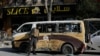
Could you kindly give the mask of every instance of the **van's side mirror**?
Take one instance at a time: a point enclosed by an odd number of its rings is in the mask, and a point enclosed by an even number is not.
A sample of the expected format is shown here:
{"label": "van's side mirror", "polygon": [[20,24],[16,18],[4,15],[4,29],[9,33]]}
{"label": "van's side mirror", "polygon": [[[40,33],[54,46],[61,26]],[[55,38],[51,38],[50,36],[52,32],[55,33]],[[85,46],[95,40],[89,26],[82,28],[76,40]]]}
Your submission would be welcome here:
{"label": "van's side mirror", "polygon": [[14,35],[16,33],[18,32],[15,30],[13,30]]}

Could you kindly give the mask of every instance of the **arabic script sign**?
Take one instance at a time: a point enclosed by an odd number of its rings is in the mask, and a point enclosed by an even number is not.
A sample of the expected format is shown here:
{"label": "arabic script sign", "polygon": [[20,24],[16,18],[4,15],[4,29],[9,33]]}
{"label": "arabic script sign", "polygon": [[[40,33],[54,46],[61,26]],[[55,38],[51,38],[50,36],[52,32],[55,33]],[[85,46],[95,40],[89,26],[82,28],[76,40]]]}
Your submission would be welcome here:
{"label": "arabic script sign", "polygon": [[[4,15],[8,15],[6,16],[13,15],[33,15],[36,14],[34,15],[39,14],[41,15],[42,14],[47,14],[45,7],[46,6],[42,6],[36,7],[37,6],[33,7],[14,7],[8,8],[4,8]],[[55,5],[57,6],[53,6],[52,10],[52,14],[65,14],[70,12],[74,10],[73,9],[74,7],[67,6],[63,5],[64,6],[60,5]]]}

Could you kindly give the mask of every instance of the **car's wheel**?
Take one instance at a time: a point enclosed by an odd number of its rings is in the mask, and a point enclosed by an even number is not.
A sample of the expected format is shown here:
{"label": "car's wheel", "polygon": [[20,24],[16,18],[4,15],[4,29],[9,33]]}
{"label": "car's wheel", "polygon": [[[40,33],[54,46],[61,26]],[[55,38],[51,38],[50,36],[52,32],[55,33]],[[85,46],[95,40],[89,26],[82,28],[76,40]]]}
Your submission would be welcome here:
{"label": "car's wheel", "polygon": [[69,54],[73,54],[74,52],[73,46],[69,44],[64,44],[62,47],[61,52],[66,55]]}
{"label": "car's wheel", "polygon": [[28,45],[27,43],[22,43],[19,48],[19,51],[26,52]]}

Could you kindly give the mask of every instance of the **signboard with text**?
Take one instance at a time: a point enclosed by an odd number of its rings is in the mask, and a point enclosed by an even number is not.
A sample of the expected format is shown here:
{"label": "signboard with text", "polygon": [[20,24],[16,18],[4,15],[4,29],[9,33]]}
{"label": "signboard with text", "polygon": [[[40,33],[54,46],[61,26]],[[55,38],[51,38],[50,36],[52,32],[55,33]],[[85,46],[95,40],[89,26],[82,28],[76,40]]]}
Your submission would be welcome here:
{"label": "signboard with text", "polygon": [[[15,16],[18,15],[16,16],[25,15],[46,15],[47,13],[46,8],[45,10],[45,6],[36,6],[32,7],[17,7],[3,8],[4,17],[5,16]],[[60,15],[70,14],[74,14],[76,12],[75,5],[54,5],[52,8],[52,15],[59,15],[62,14]]]}

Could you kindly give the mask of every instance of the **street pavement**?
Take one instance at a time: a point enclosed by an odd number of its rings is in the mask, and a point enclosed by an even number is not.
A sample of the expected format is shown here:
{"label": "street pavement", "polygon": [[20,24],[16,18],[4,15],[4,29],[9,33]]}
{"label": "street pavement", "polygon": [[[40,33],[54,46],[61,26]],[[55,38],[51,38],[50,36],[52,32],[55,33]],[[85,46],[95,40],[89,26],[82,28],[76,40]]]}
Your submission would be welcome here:
{"label": "street pavement", "polygon": [[[26,56],[26,53],[20,52],[19,52],[16,50],[12,50],[11,47],[2,47],[4,48],[0,48],[0,56]],[[37,52],[37,55],[33,55],[31,52],[30,56],[68,56],[68,55],[64,55],[59,53],[54,52],[56,53],[46,52]],[[83,53],[85,54],[73,55],[69,55],[70,56],[100,56],[100,54],[87,53]]]}
{"label": "street pavement", "polygon": [[[11,47],[11,41],[7,41],[3,42],[5,43],[2,47],[2,42],[0,42],[0,56],[26,56],[26,53],[20,52],[16,50],[13,50]],[[54,52],[37,52],[37,55],[33,55],[31,52],[30,56],[100,56],[100,52],[98,53],[93,52],[89,51],[91,52],[87,51],[89,52],[84,52],[83,54],[75,55],[64,55],[60,53]],[[7,43],[8,43],[8,44],[7,45]]]}

